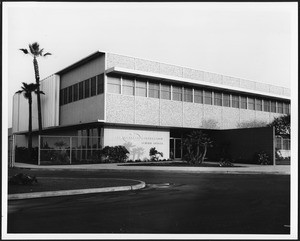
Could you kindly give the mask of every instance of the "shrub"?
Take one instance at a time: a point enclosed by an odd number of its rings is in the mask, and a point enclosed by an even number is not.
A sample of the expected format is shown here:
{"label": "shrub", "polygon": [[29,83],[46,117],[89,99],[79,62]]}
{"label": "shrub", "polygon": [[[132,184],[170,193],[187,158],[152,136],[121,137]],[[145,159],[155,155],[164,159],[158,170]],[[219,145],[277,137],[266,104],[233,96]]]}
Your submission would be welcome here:
{"label": "shrub", "polygon": [[150,148],[150,149],[149,153],[151,161],[157,161],[159,160],[159,156],[163,157],[163,153],[162,152],[158,152],[155,147],[154,147]]}
{"label": "shrub", "polygon": [[261,151],[256,154],[257,163],[263,165],[269,165],[270,163],[269,156],[263,151]]}
{"label": "shrub", "polygon": [[149,162],[149,158],[145,157],[145,159],[144,157],[142,161],[145,162]]}
{"label": "shrub", "polygon": [[38,148],[36,147],[32,148],[32,151],[31,158],[29,158],[28,148],[24,147],[16,147],[15,150],[15,161],[18,162],[32,164],[37,164],[38,162]]}
{"label": "shrub", "polygon": [[127,154],[129,154],[129,152],[124,146],[118,145],[120,146],[115,146],[113,147],[109,146],[105,146],[102,150],[102,154],[107,161],[108,159],[108,162],[125,162],[125,161],[127,158]]}
{"label": "shrub", "polygon": [[136,159],[135,162],[141,162],[141,159]]}

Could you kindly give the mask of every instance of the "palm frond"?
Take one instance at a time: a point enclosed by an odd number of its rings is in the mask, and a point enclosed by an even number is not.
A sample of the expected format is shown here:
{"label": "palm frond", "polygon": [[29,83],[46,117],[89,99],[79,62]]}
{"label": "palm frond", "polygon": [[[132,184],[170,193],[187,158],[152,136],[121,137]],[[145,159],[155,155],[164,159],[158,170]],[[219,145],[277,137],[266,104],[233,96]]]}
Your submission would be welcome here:
{"label": "palm frond", "polygon": [[43,56],[52,55],[52,54],[48,52],[43,55]]}
{"label": "palm frond", "polygon": [[24,90],[20,90],[14,93],[18,94],[21,94],[23,91]]}
{"label": "palm frond", "polygon": [[39,46],[40,45],[36,42],[35,42],[31,44],[29,44],[29,48],[31,53],[36,56],[38,56],[40,51]]}
{"label": "palm frond", "polygon": [[28,54],[29,53],[27,49],[18,49],[21,50],[24,54]]}
{"label": "palm frond", "polygon": [[43,53],[44,49],[42,49],[39,51],[39,55],[42,56],[43,56]]}

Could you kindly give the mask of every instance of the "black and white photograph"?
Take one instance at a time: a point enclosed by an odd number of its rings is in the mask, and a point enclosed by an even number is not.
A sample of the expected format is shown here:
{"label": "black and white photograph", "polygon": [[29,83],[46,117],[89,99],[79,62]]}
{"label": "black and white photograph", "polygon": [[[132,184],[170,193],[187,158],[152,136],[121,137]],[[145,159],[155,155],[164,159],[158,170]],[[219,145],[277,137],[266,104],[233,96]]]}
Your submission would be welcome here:
{"label": "black and white photograph", "polygon": [[1,236],[2,240],[61,239],[264,239],[298,239],[298,2],[34,2],[3,2],[2,6],[2,197]]}

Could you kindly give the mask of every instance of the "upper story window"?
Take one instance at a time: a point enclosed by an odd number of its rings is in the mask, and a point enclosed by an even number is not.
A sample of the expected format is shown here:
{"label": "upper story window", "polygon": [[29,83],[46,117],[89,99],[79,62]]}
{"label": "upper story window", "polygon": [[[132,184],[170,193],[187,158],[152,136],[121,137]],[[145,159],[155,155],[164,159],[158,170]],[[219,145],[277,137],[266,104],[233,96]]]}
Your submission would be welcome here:
{"label": "upper story window", "polygon": [[149,92],[148,96],[152,98],[157,98],[161,97],[159,95],[159,85],[158,83],[150,82],[149,83]]}
{"label": "upper story window", "polygon": [[184,90],[184,101],[187,102],[193,102],[193,90],[194,89],[185,87]]}
{"label": "upper story window", "polygon": [[138,79],[140,80],[136,80],[136,95],[138,96],[147,97],[147,82],[144,80]]}
{"label": "upper story window", "polygon": [[182,87],[180,86],[175,86],[171,87],[173,88],[173,100],[182,101]]}
{"label": "upper story window", "polygon": [[78,83],[74,85],[73,88],[73,93],[74,91],[73,96],[73,101],[77,101],[78,99]]}
{"label": "upper story window", "polygon": [[241,107],[240,106],[240,100],[238,95],[232,95],[232,107],[237,108]]}
{"label": "upper story window", "polygon": [[79,83],[79,100],[83,99],[84,88],[84,84],[83,81]]}
{"label": "upper story window", "polygon": [[73,86],[69,86],[68,89],[68,103],[71,103],[73,100]]}
{"label": "upper story window", "polygon": [[90,97],[90,79],[88,79],[84,81],[85,90],[84,93],[85,93],[84,98],[86,98]]}
{"label": "upper story window", "polygon": [[134,78],[130,77],[126,77],[128,76],[122,78],[123,84],[123,92],[121,92],[125,95],[134,95]]}
{"label": "upper story window", "polygon": [[258,111],[262,111],[262,100],[260,99],[255,99],[255,105],[256,103],[255,109]]}
{"label": "upper story window", "polygon": [[263,104],[264,102],[264,111],[266,112],[270,112],[270,101],[265,99],[264,98]]}
{"label": "upper story window", "polygon": [[104,91],[104,74],[101,74],[97,76],[97,94],[102,94]]}
{"label": "upper story window", "polygon": [[271,101],[271,112],[276,113],[276,101]]}
{"label": "upper story window", "polygon": [[97,76],[91,78],[91,96],[95,96],[97,92],[96,85],[96,77]]}
{"label": "upper story window", "polygon": [[161,99],[164,99],[171,100],[171,86],[167,84],[161,84]]}
{"label": "upper story window", "polygon": [[277,113],[283,113],[283,103],[281,102],[277,102]]}
{"label": "upper story window", "polygon": [[121,92],[121,81],[120,77],[114,75],[110,75],[109,77],[108,75],[107,82],[107,91],[110,93],[115,93],[120,94]]}
{"label": "upper story window", "polygon": [[226,93],[223,93],[223,106],[230,107],[230,95]]}
{"label": "upper story window", "polygon": [[60,92],[60,105],[64,105],[64,98],[63,91],[65,90],[61,89]]}
{"label": "upper story window", "polygon": [[222,93],[218,92],[214,92],[214,105],[222,106]]}
{"label": "upper story window", "polygon": [[247,97],[243,96],[241,96],[241,108],[243,109],[247,109]]}
{"label": "upper story window", "polygon": [[198,89],[194,89],[194,101],[195,103],[199,103],[203,104],[203,90]]}
{"label": "upper story window", "polygon": [[207,104],[212,105],[212,91],[205,90],[204,93],[204,103]]}
{"label": "upper story window", "polygon": [[284,103],[283,105],[284,109],[283,107],[283,113],[286,114],[290,114],[290,104],[288,103]]}
{"label": "upper story window", "polygon": [[248,97],[248,109],[253,110],[255,110],[255,99],[251,97]]}

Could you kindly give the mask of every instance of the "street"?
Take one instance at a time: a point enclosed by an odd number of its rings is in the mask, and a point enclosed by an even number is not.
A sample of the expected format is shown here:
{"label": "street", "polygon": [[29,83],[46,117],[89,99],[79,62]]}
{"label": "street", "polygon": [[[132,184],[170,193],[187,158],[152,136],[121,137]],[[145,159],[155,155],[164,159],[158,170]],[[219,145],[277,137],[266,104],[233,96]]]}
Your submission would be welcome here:
{"label": "street", "polygon": [[27,200],[9,201],[8,214],[8,233],[158,233],[175,233],[214,234],[289,234],[290,216],[290,175],[254,175],[195,173],[189,173],[157,171],[56,171],[52,173],[34,170],[30,171],[40,176],[80,176],[84,182],[84,177],[104,177],[137,179],[147,182],[147,187],[141,190],[125,192],[104,193],[74,196],[45,198]]}

